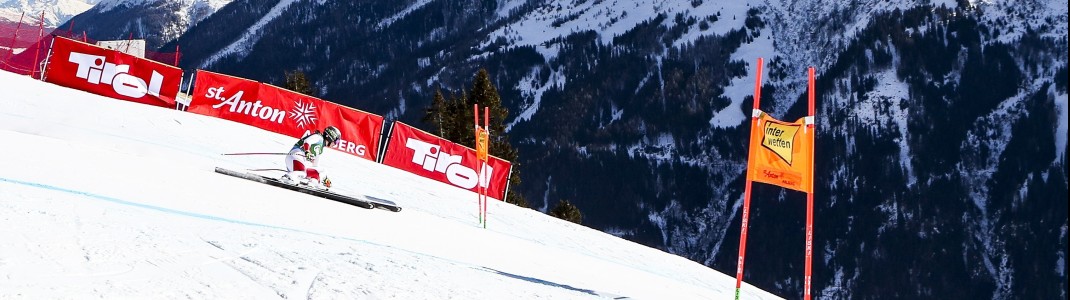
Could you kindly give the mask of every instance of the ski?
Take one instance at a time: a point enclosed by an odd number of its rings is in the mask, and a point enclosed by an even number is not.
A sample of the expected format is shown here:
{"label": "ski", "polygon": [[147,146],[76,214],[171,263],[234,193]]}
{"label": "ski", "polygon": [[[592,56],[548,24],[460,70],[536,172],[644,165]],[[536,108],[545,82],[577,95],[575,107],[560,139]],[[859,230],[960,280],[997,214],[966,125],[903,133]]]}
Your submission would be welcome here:
{"label": "ski", "polygon": [[299,192],[319,197],[344,203],[368,209],[381,209],[395,212],[399,212],[402,208],[392,201],[369,196],[355,197],[339,194],[325,190],[298,185],[285,183],[277,179],[256,174],[240,172],[218,167],[216,167],[215,172],[222,174],[266,184]]}

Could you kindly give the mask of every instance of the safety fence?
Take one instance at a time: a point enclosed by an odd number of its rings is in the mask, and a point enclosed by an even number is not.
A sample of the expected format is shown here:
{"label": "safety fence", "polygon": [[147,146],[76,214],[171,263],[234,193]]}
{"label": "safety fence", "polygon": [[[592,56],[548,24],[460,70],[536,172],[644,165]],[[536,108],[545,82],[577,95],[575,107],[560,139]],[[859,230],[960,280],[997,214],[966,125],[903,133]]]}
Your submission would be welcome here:
{"label": "safety fence", "polygon": [[427,133],[400,122],[389,122],[382,117],[331,102],[252,80],[197,69],[188,82],[189,98],[178,96],[184,71],[165,63],[133,56],[118,49],[103,47],[64,37],[55,37],[44,53],[42,80],[59,85],[117,99],[184,111],[223,119],[294,137],[301,137],[309,132],[329,125],[339,127],[344,139],[331,148],[470,191],[484,190],[488,196],[501,200],[508,192],[511,162],[492,156],[481,164],[476,150]]}
{"label": "safety fence", "polygon": [[[86,32],[76,32],[71,30],[73,23],[65,30],[45,27],[40,18],[24,15],[19,22],[12,22],[0,21],[0,70],[30,76],[36,78],[41,78],[45,60],[54,37],[62,37],[90,44],[98,45],[100,41],[88,37]],[[138,56],[177,67],[181,56],[180,49],[177,45],[174,52],[162,52],[149,50],[139,51]],[[135,42],[134,36],[130,34],[124,39],[117,41],[112,41],[110,45],[117,45],[112,49],[124,52]]]}

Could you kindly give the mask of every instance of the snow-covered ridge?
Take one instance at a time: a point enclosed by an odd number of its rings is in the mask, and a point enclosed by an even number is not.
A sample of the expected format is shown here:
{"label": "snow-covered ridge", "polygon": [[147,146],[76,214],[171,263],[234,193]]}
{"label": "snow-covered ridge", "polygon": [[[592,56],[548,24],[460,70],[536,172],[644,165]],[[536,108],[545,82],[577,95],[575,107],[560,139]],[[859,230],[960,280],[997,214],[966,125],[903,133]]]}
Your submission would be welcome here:
{"label": "snow-covered ridge", "polygon": [[[694,7],[692,1],[614,0],[597,1],[567,0],[564,1],[551,1],[514,23],[508,24],[488,35],[484,46],[501,38],[511,41],[508,47],[533,46],[547,49],[546,43],[550,40],[589,30],[598,33],[603,44],[609,44],[616,37],[634,28],[640,23],[652,20],[660,14],[664,14],[671,18],[679,14],[701,20],[718,15],[718,20],[705,30],[699,29],[698,23],[681,38],[673,43],[677,46],[691,42],[702,36],[724,34],[730,30],[742,27],[749,4],[743,1],[725,3],[714,1],[705,1]],[[515,8],[517,4],[509,2],[499,10],[498,16],[506,16],[509,9]],[[543,53],[548,61],[557,56],[555,51],[550,53]]]}
{"label": "snow-covered ridge", "polygon": [[104,12],[120,7],[134,7],[147,5],[162,2],[175,2],[179,3],[181,7],[186,8],[197,6],[205,6],[209,8],[213,11],[216,11],[220,8],[233,1],[234,0],[94,0],[99,2],[97,8]]}
{"label": "snow-covered ridge", "polygon": [[19,22],[21,18],[23,23],[36,24],[43,14],[44,18],[44,26],[54,28],[70,19],[72,17],[88,10],[101,0],[4,0],[0,2],[0,19],[4,19],[14,22]]}
{"label": "snow-covered ridge", "polygon": [[283,0],[277,4],[265,15],[248,29],[242,37],[223,48],[218,52],[209,57],[199,66],[202,68],[212,65],[217,61],[229,55],[236,55],[240,58],[245,56],[250,48],[259,40],[261,36],[260,29],[268,24],[276,18],[281,15],[284,10],[296,1],[294,0]]}
{"label": "snow-covered ridge", "polygon": [[381,29],[382,28],[388,27],[396,21],[400,19],[405,17],[414,11],[421,8],[431,2],[431,0],[418,0],[413,4],[392,16],[380,21],[377,27]]}
{"label": "snow-covered ridge", "polygon": [[157,24],[150,24],[150,28],[158,28],[158,35],[162,38],[161,42],[169,41],[177,38],[198,23],[218,11],[234,0],[102,0],[93,10],[100,13],[104,13],[118,9],[134,9],[147,8],[151,10],[162,9],[175,9],[161,14],[172,14],[174,18],[166,18],[159,20],[144,20],[138,18],[129,22],[138,22],[138,24],[129,26],[145,27],[141,22],[157,22]]}

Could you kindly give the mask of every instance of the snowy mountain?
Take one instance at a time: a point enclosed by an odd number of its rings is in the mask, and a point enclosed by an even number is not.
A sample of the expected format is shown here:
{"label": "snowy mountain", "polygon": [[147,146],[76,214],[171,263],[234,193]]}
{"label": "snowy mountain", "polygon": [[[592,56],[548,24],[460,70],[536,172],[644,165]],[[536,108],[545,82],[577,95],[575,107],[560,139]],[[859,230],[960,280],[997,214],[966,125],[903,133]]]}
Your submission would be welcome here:
{"label": "snowy mountain", "polygon": [[[233,0],[100,0],[96,6],[73,18],[60,27],[72,28],[74,32],[87,32],[91,38],[98,40],[108,40],[134,38],[145,39],[148,47],[154,49],[174,39],[202,20],[210,16]],[[169,48],[164,52],[173,52],[175,48]]]}
{"label": "snowy mountain", "polygon": [[72,17],[88,10],[101,0],[4,0],[0,2],[0,21],[6,20],[13,22],[19,22],[21,17],[24,24],[37,24],[43,13],[44,19],[44,26],[51,28],[55,28],[60,24],[65,22]]}
{"label": "snowy mountain", "polygon": [[[762,0],[740,1],[551,0],[451,1],[412,0],[408,1],[235,1],[162,48],[183,47],[183,68],[200,68],[280,84],[286,71],[301,70],[309,76],[321,97],[417,125],[435,90],[459,94],[480,67],[488,70],[510,112],[507,132],[519,151],[523,181],[519,190],[534,209],[545,211],[565,199],[582,209],[586,226],[687,257],[728,274],[735,271],[745,166],[754,63],[759,56],[766,59],[761,109],[783,120],[793,120],[805,114],[805,67],[817,67],[818,111],[814,294],[830,299],[887,298],[963,299],[1065,298],[1067,232],[1067,2],[1063,0],[994,1]],[[804,195],[758,184],[753,192],[745,279],[784,298],[802,294]]]}
{"label": "snowy mountain", "polygon": [[[101,97],[0,71],[0,139],[33,145],[34,150],[0,158],[0,260],[0,299],[121,298],[318,299],[723,299],[733,296],[735,279],[689,260],[535,212],[496,201],[490,203],[486,230],[476,222],[476,194],[356,157],[329,151],[322,167],[329,167],[337,192],[391,198],[405,208],[400,213],[366,209],[214,173],[215,165],[234,169],[279,167],[280,156],[222,156],[232,151],[287,149],[294,139],[230,121]],[[742,291],[744,299],[780,299],[748,285]]]}

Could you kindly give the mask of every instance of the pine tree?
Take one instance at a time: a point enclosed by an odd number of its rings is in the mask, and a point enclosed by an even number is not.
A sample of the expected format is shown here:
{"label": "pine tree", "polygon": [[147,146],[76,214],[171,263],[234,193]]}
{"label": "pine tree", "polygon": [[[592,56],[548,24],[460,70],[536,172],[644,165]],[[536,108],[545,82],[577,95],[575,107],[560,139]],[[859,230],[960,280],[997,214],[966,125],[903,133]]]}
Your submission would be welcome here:
{"label": "pine tree", "polygon": [[466,92],[462,91],[460,95],[451,95],[450,101],[447,102],[446,113],[449,117],[445,119],[444,124],[445,138],[463,145],[474,148],[474,142],[475,136],[473,131],[474,127],[472,122],[473,118],[472,106]]}
{"label": "pine tree", "polygon": [[582,224],[582,213],[579,208],[574,205],[568,200],[561,200],[549,213],[550,215],[558,218],[564,220],[578,224]]}
{"label": "pine tree", "polygon": [[302,94],[312,96],[314,91],[310,82],[302,71],[296,70],[292,72],[285,72],[285,81],[283,87],[286,89]]}
{"label": "pine tree", "polygon": [[436,124],[439,130],[438,132],[438,136],[445,136],[444,131],[441,125],[443,122],[443,117],[446,104],[446,101],[439,88],[435,93],[430,107],[425,110],[425,115],[421,118],[421,122],[426,123]]}
{"label": "pine tree", "polygon": [[[441,92],[437,90],[430,106],[426,109],[422,121],[433,125],[438,128],[440,137],[468,147],[475,148],[473,104],[478,104],[481,110],[488,106],[490,111],[489,126],[490,133],[489,154],[510,162],[512,166],[512,171],[509,190],[514,192],[508,194],[505,201],[522,207],[528,207],[526,200],[517,191],[517,187],[520,183],[520,166],[517,161],[518,153],[509,142],[509,138],[504,132],[504,121],[508,114],[508,110],[502,106],[501,98],[496,88],[491,81],[489,74],[485,69],[481,69],[475,76],[471,89],[462,92],[459,96],[451,94],[449,100],[445,100]],[[479,111],[482,118],[483,111]]]}
{"label": "pine tree", "polygon": [[[512,166],[512,173],[510,177],[510,190],[515,191],[507,195],[506,201],[527,208],[527,201],[517,192],[517,188],[521,182],[520,175],[520,165],[518,161],[518,152],[510,143],[505,131],[504,121],[508,115],[508,110],[502,104],[501,98],[486,69],[480,69],[474,79],[473,85],[468,94],[473,104],[478,104],[480,108],[489,107],[490,112],[489,125],[490,136],[489,147],[490,154],[511,162]],[[470,145],[474,145],[474,129],[468,130]],[[470,113],[469,116],[469,120],[473,119]],[[469,103],[466,107],[472,107]]]}

